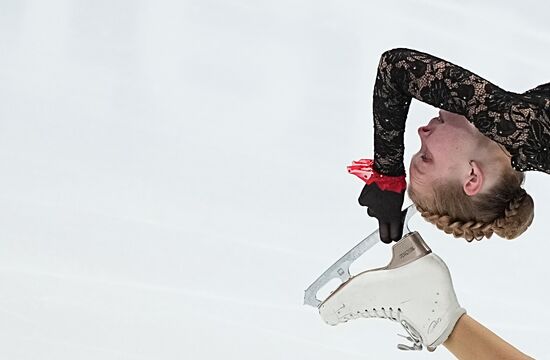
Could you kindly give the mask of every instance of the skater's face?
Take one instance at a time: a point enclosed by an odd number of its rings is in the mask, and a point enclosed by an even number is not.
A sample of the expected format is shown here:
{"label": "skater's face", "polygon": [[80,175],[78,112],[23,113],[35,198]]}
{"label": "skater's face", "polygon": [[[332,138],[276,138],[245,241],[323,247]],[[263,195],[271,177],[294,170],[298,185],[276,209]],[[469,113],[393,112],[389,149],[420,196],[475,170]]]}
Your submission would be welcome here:
{"label": "skater's face", "polygon": [[430,120],[428,124],[419,128],[418,132],[421,142],[421,149],[412,157],[409,170],[410,176],[410,186],[414,188],[416,192],[425,193],[432,193],[435,182],[460,182],[466,194],[471,196],[489,187],[494,183],[499,172],[498,167],[509,166],[509,159],[502,147],[479,132],[464,116],[440,110],[439,115]]}

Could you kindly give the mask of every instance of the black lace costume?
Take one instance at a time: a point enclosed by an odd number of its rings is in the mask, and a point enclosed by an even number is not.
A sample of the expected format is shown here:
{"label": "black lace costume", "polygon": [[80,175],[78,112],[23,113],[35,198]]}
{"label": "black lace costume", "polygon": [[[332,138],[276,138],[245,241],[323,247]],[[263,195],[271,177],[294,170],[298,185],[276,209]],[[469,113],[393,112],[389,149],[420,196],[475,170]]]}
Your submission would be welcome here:
{"label": "black lace costume", "polygon": [[550,83],[539,86],[522,94],[505,91],[473,73],[446,61],[428,54],[408,49],[393,49],[384,53],[381,57],[374,89],[373,109],[374,115],[374,127],[375,169],[382,174],[390,176],[401,176],[406,173],[403,162],[405,122],[412,97],[441,109],[465,116],[480,132],[494,141],[503,145],[512,155],[511,164],[518,171],[536,170],[550,173]]}

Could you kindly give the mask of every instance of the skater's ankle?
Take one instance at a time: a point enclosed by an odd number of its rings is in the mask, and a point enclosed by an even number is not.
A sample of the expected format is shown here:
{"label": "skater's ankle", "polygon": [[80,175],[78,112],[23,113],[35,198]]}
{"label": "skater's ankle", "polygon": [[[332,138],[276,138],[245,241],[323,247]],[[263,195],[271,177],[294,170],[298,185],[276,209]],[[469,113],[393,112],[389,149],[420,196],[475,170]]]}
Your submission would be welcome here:
{"label": "skater's ankle", "polygon": [[469,316],[465,314],[460,317],[447,340],[442,344],[460,360],[479,359],[519,360],[533,359],[512,346]]}

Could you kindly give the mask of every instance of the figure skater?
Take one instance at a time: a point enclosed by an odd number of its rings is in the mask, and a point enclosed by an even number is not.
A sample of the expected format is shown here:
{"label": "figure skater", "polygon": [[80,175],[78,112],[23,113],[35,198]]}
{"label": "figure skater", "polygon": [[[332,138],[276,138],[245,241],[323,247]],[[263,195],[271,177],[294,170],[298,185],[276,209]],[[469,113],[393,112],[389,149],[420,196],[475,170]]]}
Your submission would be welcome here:
{"label": "figure skater", "polygon": [[534,201],[522,187],[525,177],[524,172],[532,170],[550,173],[550,82],[521,94],[506,91],[475,74],[440,58],[414,50],[400,48],[384,52],[381,57],[374,89],[373,107],[374,119],[374,159],[355,162],[348,169],[366,182],[359,198],[359,204],[368,207],[368,215],[378,218],[381,240],[386,243],[399,240],[402,235],[401,209],[407,187],[403,162],[405,122],[412,97],[443,110],[427,124],[418,129],[422,147],[411,159],[409,170],[410,180],[408,194],[424,218],[445,232],[468,240],[488,238],[494,233],[506,239],[517,238],[531,224],[534,216]]}

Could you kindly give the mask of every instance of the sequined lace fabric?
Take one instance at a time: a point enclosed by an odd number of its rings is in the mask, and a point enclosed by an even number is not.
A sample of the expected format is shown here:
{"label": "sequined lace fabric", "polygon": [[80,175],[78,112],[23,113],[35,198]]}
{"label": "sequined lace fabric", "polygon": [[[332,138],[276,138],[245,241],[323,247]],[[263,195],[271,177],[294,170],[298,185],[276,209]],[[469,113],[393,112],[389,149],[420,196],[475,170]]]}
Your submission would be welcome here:
{"label": "sequined lace fabric", "polygon": [[379,173],[391,176],[399,176],[405,174],[404,161],[404,135],[406,118],[412,98],[416,99],[442,109],[465,116],[483,134],[506,148],[512,156],[511,164],[514,169],[521,171],[536,170],[550,173],[550,83],[544,84],[521,94],[506,91],[475,74],[458,66],[437,57],[415,50],[400,48],[387,51],[381,55],[373,96],[375,168]]}

